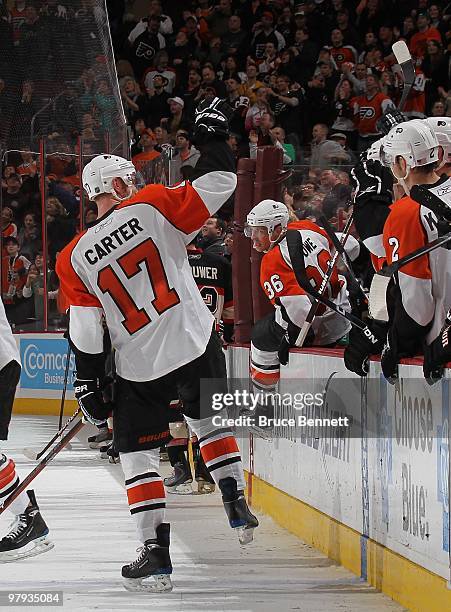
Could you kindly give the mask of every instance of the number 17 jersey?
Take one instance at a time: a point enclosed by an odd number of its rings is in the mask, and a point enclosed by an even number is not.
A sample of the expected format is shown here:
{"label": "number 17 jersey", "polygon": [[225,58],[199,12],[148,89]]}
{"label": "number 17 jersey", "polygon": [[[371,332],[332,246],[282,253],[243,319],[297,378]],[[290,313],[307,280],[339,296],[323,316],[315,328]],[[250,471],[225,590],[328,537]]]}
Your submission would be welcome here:
{"label": "number 17 jersey", "polygon": [[[154,184],[145,188],[129,200],[119,204],[100,219],[99,223],[74,239],[61,253],[57,261],[57,271],[65,298],[70,305],[70,337],[79,350],[91,353],[100,352],[99,343],[89,341],[98,331],[103,311],[116,355],[117,374],[129,381],[146,381],[161,377],[195,359],[204,352],[212,331],[214,319],[204,303],[195,282],[187,259],[186,246],[206,219],[228,199],[236,186],[236,176],[226,172],[212,172],[191,184],[183,183],[173,189]],[[95,318],[95,324],[91,333],[90,324]]]}

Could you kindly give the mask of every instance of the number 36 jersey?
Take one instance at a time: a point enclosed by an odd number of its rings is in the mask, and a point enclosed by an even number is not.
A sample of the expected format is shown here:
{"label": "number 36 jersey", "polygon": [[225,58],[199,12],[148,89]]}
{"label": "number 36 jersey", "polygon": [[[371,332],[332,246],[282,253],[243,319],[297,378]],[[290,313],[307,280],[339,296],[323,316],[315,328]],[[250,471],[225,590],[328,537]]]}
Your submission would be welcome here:
{"label": "number 36 jersey", "polygon": [[204,352],[211,334],[214,319],[204,302],[195,283],[187,258],[186,245],[190,242],[206,219],[212,215],[232,194],[236,185],[236,175],[229,172],[211,172],[196,180],[192,184],[186,183],[170,188],[159,185],[149,185],[128,200],[117,205],[101,218],[96,225],[75,238],[60,254],[57,261],[57,271],[64,296],[70,307],[70,338],[79,351],[93,354],[102,352],[102,314],[104,314],[116,355],[117,374],[129,381],[147,381],[160,377],[195,359]]}
{"label": "number 36 jersey", "polygon": [[[260,273],[261,286],[276,309],[275,317],[277,323],[286,329],[289,321],[301,328],[312,304],[311,299],[299,285],[294,274],[285,237],[262,258]],[[331,255],[330,251],[331,247],[327,234],[317,224],[307,220],[288,224],[288,229],[299,231],[302,236],[305,271],[313,286],[318,290],[324,278]],[[339,339],[349,331],[350,325],[347,320],[324,306],[320,305],[312,324],[315,345],[324,345],[331,344]],[[334,269],[324,295],[343,308],[350,310],[346,289],[346,280]]]}

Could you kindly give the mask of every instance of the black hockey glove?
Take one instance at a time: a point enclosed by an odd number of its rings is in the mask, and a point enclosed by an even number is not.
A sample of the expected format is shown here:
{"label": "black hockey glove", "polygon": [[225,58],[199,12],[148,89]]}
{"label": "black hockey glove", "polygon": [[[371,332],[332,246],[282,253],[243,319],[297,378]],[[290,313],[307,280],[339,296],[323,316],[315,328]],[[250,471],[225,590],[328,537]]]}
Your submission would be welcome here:
{"label": "black hockey glove", "polygon": [[406,119],[402,113],[402,112],[395,108],[391,108],[391,109],[383,114],[379,119],[376,124],[377,130],[385,135],[387,135],[393,127],[401,123],[406,121]]}
{"label": "black hockey glove", "polygon": [[451,361],[451,327],[450,318],[451,312],[448,312],[447,318],[447,322],[438,336],[430,345],[425,347],[423,369],[424,376],[428,383],[432,385],[443,376],[444,366],[447,362]]}
{"label": "black hockey glove", "polygon": [[392,203],[393,199],[393,178],[389,170],[376,160],[360,160],[351,171],[351,175],[355,187],[354,202],[356,206],[363,205],[370,200],[386,203],[388,205]]}
{"label": "black hockey glove", "polygon": [[352,328],[349,334],[349,343],[344,352],[344,360],[346,368],[350,371],[362,376],[367,376],[369,368],[369,356],[380,353],[383,347],[386,330],[386,324],[371,321],[364,331],[356,327]]}
{"label": "black hockey glove", "polygon": [[112,409],[112,404],[103,402],[102,391],[98,380],[94,379],[75,379],[74,386],[75,397],[84,416],[87,421],[95,425],[99,425],[105,422],[109,415]]}
{"label": "black hockey glove", "polygon": [[195,114],[193,136],[193,142],[198,145],[204,144],[212,140],[225,140],[229,134],[229,121],[233,113],[233,109],[229,106],[225,100],[216,97],[211,100],[202,100],[196,109]]}
{"label": "black hockey glove", "polygon": [[289,361],[289,350],[291,346],[288,336],[288,331],[283,337],[279,346],[278,353],[278,358],[281,365],[287,365]]}

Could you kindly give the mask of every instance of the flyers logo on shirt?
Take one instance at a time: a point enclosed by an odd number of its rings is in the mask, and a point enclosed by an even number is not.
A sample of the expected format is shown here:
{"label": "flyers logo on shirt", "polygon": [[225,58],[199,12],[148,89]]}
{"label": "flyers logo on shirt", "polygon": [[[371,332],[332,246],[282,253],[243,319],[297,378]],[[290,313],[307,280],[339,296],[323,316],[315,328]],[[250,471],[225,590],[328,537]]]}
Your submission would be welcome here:
{"label": "flyers logo on shirt", "polygon": [[359,110],[359,114],[362,120],[363,119],[370,119],[374,117],[375,115],[375,109],[372,107],[366,107],[362,106]]}

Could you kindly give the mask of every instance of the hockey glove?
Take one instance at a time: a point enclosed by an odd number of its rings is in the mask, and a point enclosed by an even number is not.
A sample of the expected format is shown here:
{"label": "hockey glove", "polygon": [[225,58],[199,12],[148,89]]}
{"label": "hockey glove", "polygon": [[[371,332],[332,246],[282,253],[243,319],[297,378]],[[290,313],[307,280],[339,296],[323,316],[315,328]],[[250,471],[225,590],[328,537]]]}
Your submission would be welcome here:
{"label": "hockey glove", "polygon": [[376,125],[377,130],[385,135],[387,135],[393,127],[401,123],[406,121],[406,119],[402,113],[402,112],[395,108],[392,108],[381,116],[377,122]]}
{"label": "hockey glove", "polygon": [[97,380],[91,379],[76,379],[74,382],[74,389],[75,397],[84,416],[87,421],[95,425],[99,425],[105,422],[109,415],[112,409],[112,405],[103,401],[102,392]]}
{"label": "hockey glove", "polygon": [[279,346],[278,353],[278,358],[281,365],[287,365],[289,361],[289,350],[291,345],[288,336],[287,332],[283,337]]}
{"label": "hockey glove", "polygon": [[449,322],[449,316],[451,313],[448,313],[447,322],[437,338],[428,346],[426,346],[424,353],[423,373],[425,378],[429,384],[433,384],[443,376],[444,365],[451,360],[451,345],[450,341],[451,337],[451,325]]}
{"label": "hockey glove", "polygon": [[349,343],[344,352],[344,360],[346,368],[360,376],[367,376],[369,368],[369,356],[380,353],[383,347],[386,328],[383,324],[372,321],[371,326],[367,325],[366,329],[362,330],[356,327],[352,328],[349,334]]}
{"label": "hockey glove", "polygon": [[355,187],[354,204],[358,206],[363,205],[369,200],[375,200],[379,202],[383,202],[388,205],[392,203],[393,197],[393,178],[390,172],[387,168],[383,167],[381,163],[375,160],[360,160],[351,171],[351,175]]}
{"label": "hockey glove", "polygon": [[229,106],[225,100],[216,97],[211,100],[206,99],[200,102],[195,112],[193,136],[193,143],[201,145],[211,140],[225,140],[229,134],[229,120],[233,113],[233,109]]}

